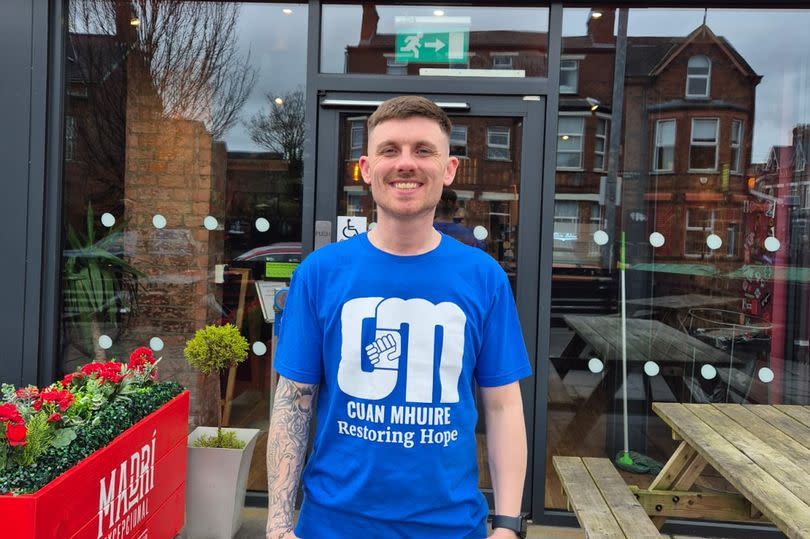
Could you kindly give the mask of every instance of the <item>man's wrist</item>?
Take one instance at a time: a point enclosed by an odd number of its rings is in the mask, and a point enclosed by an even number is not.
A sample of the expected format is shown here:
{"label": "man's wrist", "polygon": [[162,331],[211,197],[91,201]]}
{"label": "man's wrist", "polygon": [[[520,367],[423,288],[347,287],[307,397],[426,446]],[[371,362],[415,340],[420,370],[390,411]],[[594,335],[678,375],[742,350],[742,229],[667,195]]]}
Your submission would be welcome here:
{"label": "man's wrist", "polygon": [[517,537],[524,538],[526,537],[527,527],[525,518],[521,515],[516,516],[502,515],[493,515],[492,525],[493,531],[500,530],[506,530],[511,532]]}

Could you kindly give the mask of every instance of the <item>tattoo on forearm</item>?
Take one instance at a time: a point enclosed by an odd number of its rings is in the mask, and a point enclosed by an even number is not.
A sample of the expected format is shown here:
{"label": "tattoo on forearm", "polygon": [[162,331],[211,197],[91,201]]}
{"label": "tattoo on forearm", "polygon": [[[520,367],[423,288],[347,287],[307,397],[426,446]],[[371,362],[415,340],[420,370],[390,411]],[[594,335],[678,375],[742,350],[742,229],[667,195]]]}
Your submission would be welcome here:
{"label": "tattoo on forearm", "polygon": [[269,509],[267,526],[269,531],[281,532],[282,537],[285,533],[292,533],[294,507],[299,479],[303,464],[308,441],[310,424],[318,386],[298,384],[281,377],[277,386],[267,444],[267,464]]}

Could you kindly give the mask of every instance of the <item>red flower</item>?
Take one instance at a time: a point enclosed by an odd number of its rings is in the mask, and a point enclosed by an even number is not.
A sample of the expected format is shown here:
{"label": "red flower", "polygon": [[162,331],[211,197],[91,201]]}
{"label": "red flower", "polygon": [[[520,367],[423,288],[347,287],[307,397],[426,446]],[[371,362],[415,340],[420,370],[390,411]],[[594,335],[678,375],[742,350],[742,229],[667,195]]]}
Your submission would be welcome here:
{"label": "red flower", "polygon": [[29,387],[17,389],[15,393],[16,397],[21,399],[32,398],[37,398],[39,395],[39,390],[34,386],[27,386]]}
{"label": "red flower", "polygon": [[58,413],[54,412],[56,413],[51,414],[47,421],[51,423],[56,422],[62,419],[62,416]]}
{"label": "red flower", "polygon": [[143,371],[144,367],[155,363],[154,355],[151,349],[147,347],[139,347],[132,352],[129,359],[128,368],[131,370]]}
{"label": "red flower", "polygon": [[70,405],[74,401],[75,397],[69,390],[65,389],[59,390],[52,388],[47,388],[41,392],[40,397],[34,404],[34,410],[39,411],[43,402],[49,402],[58,404],[62,412],[67,410]]}
{"label": "red flower", "polygon": [[71,384],[74,379],[78,379],[83,377],[85,375],[84,374],[80,372],[75,372],[77,373],[71,373],[64,376],[61,382],[63,386],[67,386]]}
{"label": "red flower", "polygon": [[12,403],[7,403],[0,405],[0,421],[5,422],[23,423],[22,418],[16,405]]}
{"label": "red flower", "polygon": [[6,437],[10,446],[22,446],[26,445],[27,427],[21,422],[19,423],[8,423],[6,426]]}
{"label": "red flower", "polygon": [[36,411],[41,411],[42,401],[40,398],[33,403],[33,409]]}
{"label": "red flower", "polygon": [[123,364],[115,362],[92,362],[81,367],[81,372],[86,375],[90,376],[94,374],[103,381],[109,381],[117,384],[123,378],[119,374],[123,366]]}

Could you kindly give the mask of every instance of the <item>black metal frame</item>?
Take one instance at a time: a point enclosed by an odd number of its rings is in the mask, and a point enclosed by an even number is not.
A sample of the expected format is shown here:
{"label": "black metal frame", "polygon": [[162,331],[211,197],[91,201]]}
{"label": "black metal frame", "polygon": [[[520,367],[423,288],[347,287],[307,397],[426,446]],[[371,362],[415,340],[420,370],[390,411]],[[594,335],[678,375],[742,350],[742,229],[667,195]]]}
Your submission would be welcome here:
{"label": "black metal frame", "polygon": [[[0,157],[4,170],[4,196],[0,205],[0,230],[5,234],[6,264],[0,267],[4,293],[0,298],[0,333],[6,353],[0,365],[0,382],[48,384],[55,376],[60,312],[61,217],[62,211],[62,139],[64,115],[65,0],[5,0],[0,5],[0,66],[5,76],[0,92],[0,114],[4,128],[0,135]],[[312,250],[318,181],[317,159],[318,101],[322,92],[428,93],[451,95],[535,95],[545,99],[543,155],[539,156],[543,178],[553,178],[555,171],[557,109],[563,2],[542,4],[513,0],[511,6],[549,6],[549,78],[513,80],[506,89],[502,79],[448,80],[319,74],[321,0],[309,1],[306,114],[308,119],[305,155],[302,228],[305,249]],[[537,360],[533,392],[527,408],[533,416],[532,463],[526,486],[535,523],[575,525],[572,515],[544,509],[544,494],[547,406],[547,386],[539,381],[548,379],[548,362]],[[552,255],[554,181],[545,181],[538,195],[540,229],[539,240],[518,255],[538,258],[539,274],[532,290],[539,306],[549,305]],[[709,6],[699,0],[625,0],[606,3],[615,7],[706,8],[746,8],[755,9],[808,8],[807,0],[713,0]],[[777,537],[782,536],[764,527],[675,522],[667,525],[667,530],[693,534],[712,531],[735,537]],[[536,310],[536,339],[532,346],[535,358],[548,357],[550,317],[547,307]],[[565,7],[589,7],[595,4],[587,0],[568,0]],[[266,497],[251,495],[248,501],[264,505]]]}

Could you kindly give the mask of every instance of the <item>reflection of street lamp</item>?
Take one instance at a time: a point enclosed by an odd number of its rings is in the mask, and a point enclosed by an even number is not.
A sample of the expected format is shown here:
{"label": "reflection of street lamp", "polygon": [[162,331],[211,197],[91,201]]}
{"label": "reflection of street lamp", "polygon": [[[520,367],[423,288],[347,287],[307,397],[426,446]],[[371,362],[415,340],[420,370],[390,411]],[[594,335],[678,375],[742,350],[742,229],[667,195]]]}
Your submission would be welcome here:
{"label": "reflection of street lamp", "polygon": [[140,26],[141,22],[137,17],[132,17],[130,20],[130,25],[134,27],[136,27]]}
{"label": "reflection of street lamp", "polygon": [[281,97],[277,97],[274,99],[274,103],[278,106],[282,106],[284,103],[283,99]]}
{"label": "reflection of street lamp", "polygon": [[445,15],[445,12],[442,10],[435,10],[433,13],[433,15],[437,17],[441,17]]}
{"label": "reflection of street lamp", "polygon": [[288,16],[292,14],[293,12],[293,10],[288,8],[283,8],[285,9],[282,9],[283,14]]}
{"label": "reflection of street lamp", "polygon": [[600,10],[596,9],[592,9],[591,12],[590,17],[593,19],[597,19],[601,18],[603,14]]}
{"label": "reflection of street lamp", "polygon": [[590,107],[590,112],[595,113],[601,104],[601,103],[598,99],[591,97],[586,97],[585,99],[588,104]]}

